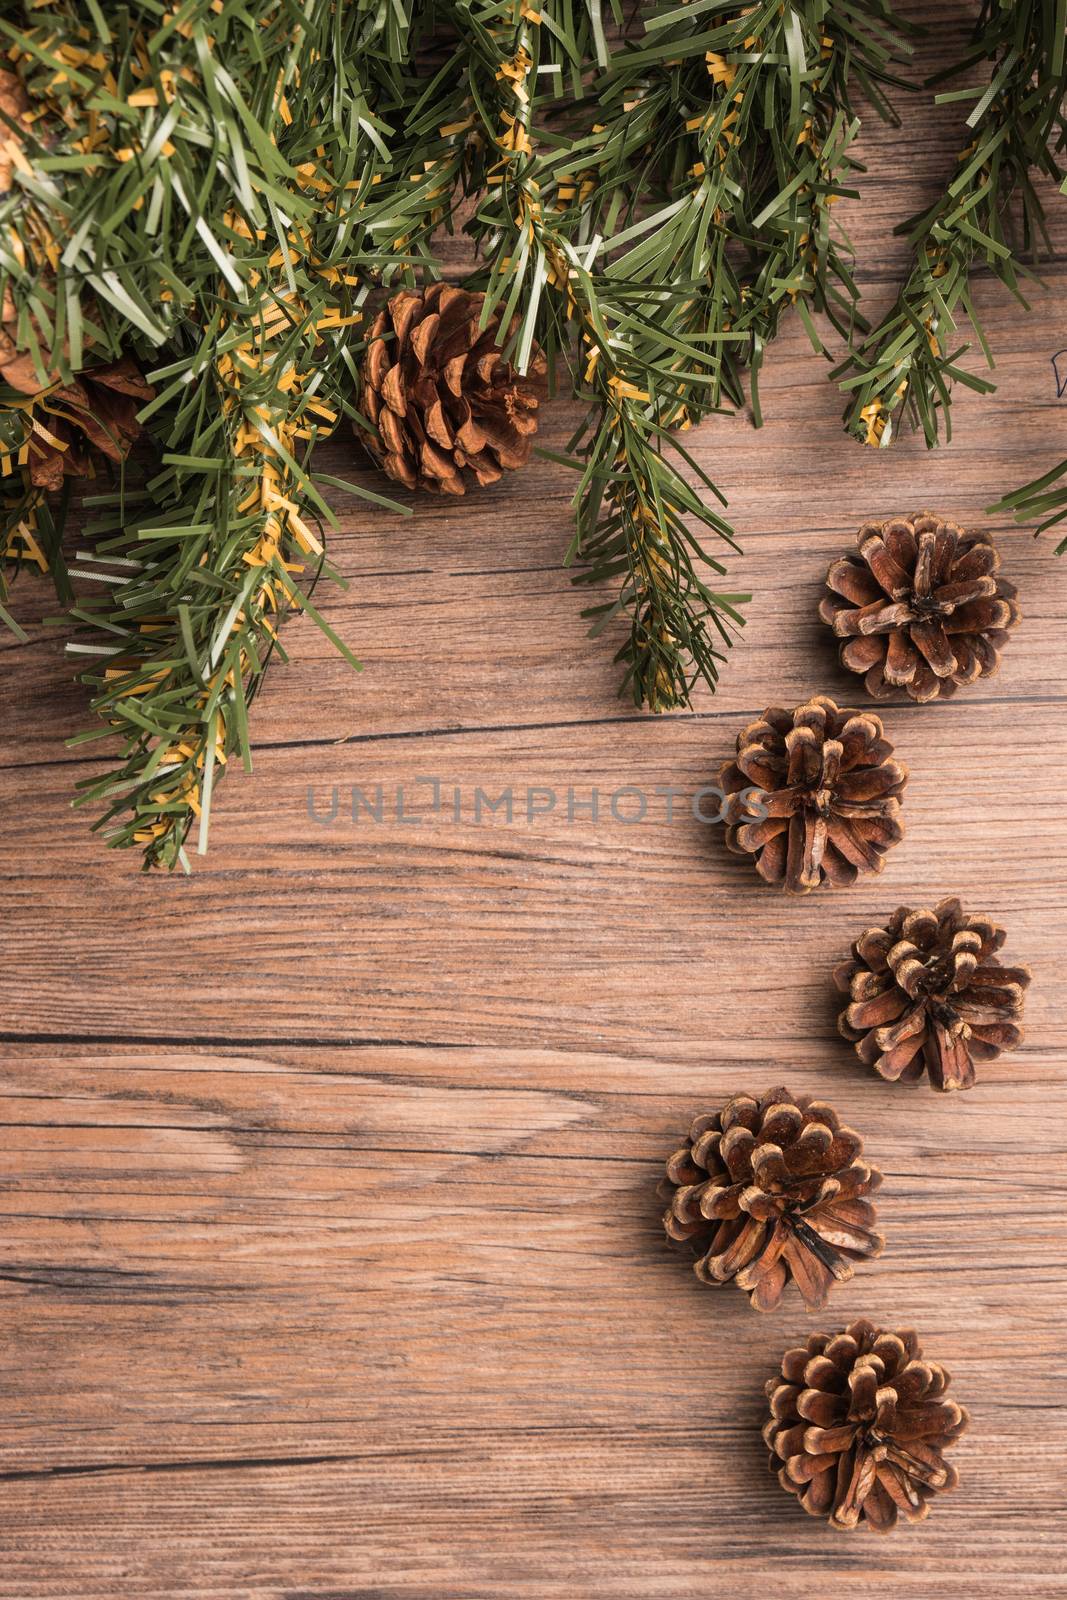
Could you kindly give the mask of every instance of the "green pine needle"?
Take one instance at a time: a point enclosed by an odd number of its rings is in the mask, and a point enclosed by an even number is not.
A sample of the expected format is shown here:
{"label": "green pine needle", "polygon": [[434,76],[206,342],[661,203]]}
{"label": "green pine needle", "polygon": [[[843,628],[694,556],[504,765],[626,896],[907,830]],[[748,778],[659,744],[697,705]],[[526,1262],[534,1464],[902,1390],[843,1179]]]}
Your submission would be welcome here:
{"label": "green pine needle", "polygon": [[[1025,306],[1024,282],[1034,275],[1026,263],[1048,246],[1044,206],[1030,174],[1043,173],[1058,183],[1065,177],[1060,157],[1065,142],[1064,101],[1067,85],[1064,64],[1067,0],[983,0],[971,51],[953,70],[953,76],[989,58],[993,66],[985,91],[958,91],[941,97],[950,101],[976,100],[961,135],[967,142],[945,194],[927,211],[902,226],[913,246],[913,266],[894,306],[877,328],[855,346],[834,374],[849,397],[845,412],[846,429],[867,445],[888,446],[905,418],[921,429],[930,448],[951,437],[951,392],[956,383],[989,394],[996,385],[958,365],[969,349],[959,330],[968,321],[991,371],[995,365],[970,298],[971,275],[983,265]],[[1012,199],[1018,202],[1018,219],[1011,212]]]}

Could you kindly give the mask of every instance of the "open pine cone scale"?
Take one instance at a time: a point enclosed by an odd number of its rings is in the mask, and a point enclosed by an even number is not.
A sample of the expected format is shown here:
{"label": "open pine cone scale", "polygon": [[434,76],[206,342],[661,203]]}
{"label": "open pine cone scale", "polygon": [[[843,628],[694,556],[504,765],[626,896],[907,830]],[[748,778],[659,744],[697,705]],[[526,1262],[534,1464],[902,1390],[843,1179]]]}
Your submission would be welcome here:
{"label": "open pine cone scale", "polygon": [[860,1159],[862,1141],[828,1105],[775,1088],[761,1098],[736,1094],[720,1113],[695,1120],[687,1144],[668,1160],[663,1195],[671,1201],[663,1221],[670,1240],[697,1248],[696,1274],[711,1286],[733,1281],[750,1294],[752,1306],[760,1310],[774,1309],[791,1277],[810,1307],[822,1305],[834,1281],[845,1281],[853,1275],[853,1261],[878,1254],[884,1242],[874,1229],[875,1210],[865,1196],[878,1187],[882,1175]]}
{"label": "open pine cone scale", "polygon": [[82,369],[70,383],[56,382],[44,389],[31,355],[15,353],[12,339],[10,356],[5,343],[0,343],[0,380],[35,402],[25,410],[29,420],[27,451],[30,481],[38,488],[56,492],[66,477],[90,477],[100,457],[115,463],[124,461],[143,431],[136,413],[155,393],[131,358],[125,357],[111,363]]}

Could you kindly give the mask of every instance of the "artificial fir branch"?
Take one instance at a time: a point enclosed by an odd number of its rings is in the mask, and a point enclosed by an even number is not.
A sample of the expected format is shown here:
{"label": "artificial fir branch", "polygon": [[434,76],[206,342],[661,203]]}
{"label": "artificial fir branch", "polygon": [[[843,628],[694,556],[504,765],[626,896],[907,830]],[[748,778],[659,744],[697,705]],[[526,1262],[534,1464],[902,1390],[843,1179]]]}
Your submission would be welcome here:
{"label": "artificial fir branch", "polygon": [[[585,167],[573,171],[574,140],[541,158],[534,122],[541,68],[551,82],[563,64],[541,60],[540,14],[525,11],[515,32],[504,29],[504,15],[474,24],[471,90],[485,130],[486,167],[473,180],[487,192],[474,226],[488,245],[487,306],[501,302],[520,319],[513,340],[515,362],[522,368],[537,342],[555,354],[562,348],[579,389],[594,394],[591,424],[582,434],[582,476],[575,497],[577,531],[572,553],[587,562],[588,581],[619,581],[619,598],[592,612],[604,621],[622,609],[630,614],[630,638],[619,653],[636,702],[660,710],[688,699],[687,662],[714,683],[721,653],[713,644],[709,626],[728,643],[727,622],[740,620],[734,597],[715,594],[704,583],[695,563],[715,566],[688,533],[683,517],[689,512],[732,542],[729,528],[692,491],[663,452],[665,407],[679,421],[678,334],[661,338],[648,314],[648,297],[631,280],[614,296],[608,277],[589,270],[598,244],[581,206],[598,184],[597,166],[628,160],[630,147],[646,155],[649,129],[641,139],[630,129],[591,128]],[[672,298],[669,292],[658,297],[657,309],[668,324]]]}
{"label": "artificial fir branch", "polygon": [[706,6],[650,12],[645,38],[603,55],[584,96],[558,110],[558,83],[582,44],[542,25],[533,8],[454,6],[455,22],[473,38],[471,85],[486,155],[467,180],[486,194],[472,226],[488,262],[478,281],[520,321],[509,350],[520,367],[536,343],[563,358],[589,414],[573,445],[580,469],[573,556],[586,564],[581,581],[619,584],[617,598],[592,612],[601,624],[622,611],[631,625],[620,655],[635,701],[656,710],[687,703],[696,677],[713,684],[745,596],[716,594],[701,577],[701,568],[723,569],[693,538],[685,519],[694,518],[733,546],[733,532],[714,507],[721,494],[706,478],[707,501],[694,494],[680,466],[688,460],[669,430],[688,427],[713,410],[743,403],[742,372],[749,367],[758,422],[758,370],[785,308],[798,304],[817,351],[823,348],[809,309],[826,312],[842,332],[854,326],[856,294],[843,245],[830,231],[829,208],[842,193],[858,122],[849,115],[849,76],[886,79],[892,39],[888,7],[872,7],[873,29],[859,27],[853,6],[818,1],[789,8],[760,4],[706,26]]}
{"label": "artificial fir branch", "polygon": [[[1063,460],[1040,477],[1003,497],[1001,501],[989,508],[989,515],[1013,515],[1018,523],[1040,519],[1035,532],[1035,537],[1062,523],[1067,517],[1067,460]],[[1061,555],[1067,552],[1067,534],[1055,548],[1055,554]]]}
{"label": "artificial fir branch", "polygon": [[[316,440],[332,430],[350,388],[352,327],[369,284],[428,260],[428,240],[458,173],[463,146],[456,136],[395,140],[390,115],[418,105],[408,77],[411,13],[358,2],[339,9],[325,3],[265,7],[255,29],[242,9],[191,3],[163,26],[154,6],[130,7],[113,22],[63,3],[34,8],[32,28],[8,32],[40,123],[37,150],[21,189],[7,202],[25,237],[44,241],[36,259],[1,259],[5,283],[44,375],[71,378],[91,352],[112,353],[128,338],[154,369],[157,396],[141,413],[156,447],[157,465],[142,493],[98,496],[93,550],[73,576],[94,586],[71,610],[86,632],[68,648],[95,663],[85,675],[102,725],[86,739],[119,733],[124,750],[116,768],[86,783],[79,800],[100,805],[113,844],[142,846],[146,865],[175,865],[194,818],[205,849],[212,788],[232,755],[250,759],[246,714],[282,622],[292,610],[306,610],[334,637],[308,599],[308,567],[323,564],[317,522],[334,520],[307,459]],[[93,185],[68,184],[62,177],[89,154]]]}
{"label": "artificial fir branch", "polygon": [[[986,88],[945,93],[941,100],[977,100],[965,124],[970,135],[947,191],[932,207],[897,230],[909,234],[915,263],[889,315],[851,353],[836,373],[849,397],[844,416],[847,430],[867,445],[887,447],[905,416],[922,428],[928,447],[951,435],[950,404],[955,382],[986,394],[996,385],[959,365],[970,346],[959,340],[960,312],[969,320],[991,370],[995,366],[977,317],[970,291],[971,273],[982,263],[1023,303],[1024,257],[1034,257],[1047,242],[1044,205],[1030,175],[1036,171],[1062,182],[1063,115],[1067,0],[984,0],[970,52],[940,82],[990,58],[993,68]],[[1012,200],[1017,201],[1020,217],[1012,215]]]}

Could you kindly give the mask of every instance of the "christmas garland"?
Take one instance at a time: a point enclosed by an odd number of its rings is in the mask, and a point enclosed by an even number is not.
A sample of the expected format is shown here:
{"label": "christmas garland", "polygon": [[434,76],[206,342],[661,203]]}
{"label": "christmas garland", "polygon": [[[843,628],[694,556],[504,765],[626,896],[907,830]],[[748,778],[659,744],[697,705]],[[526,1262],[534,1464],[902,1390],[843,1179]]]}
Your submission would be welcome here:
{"label": "christmas garland", "polygon": [[[83,784],[79,801],[100,806],[111,844],[142,846],[146,865],[174,866],[195,819],[204,851],[214,781],[234,755],[250,765],[247,713],[288,612],[306,610],[347,655],[308,595],[325,562],[320,524],[336,524],[309,457],[348,406],[359,302],[373,276],[428,260],[427,240],[460,173],[462,143],[393,126],[394,112],[412,113],[408,26],[376,5],[241,5],[187,4],[164,20],[155,5],[129,6],[110,23],[97,5],[33,6],[22,30],[0,21],[28,111],[13,120],[8,146],[20,180],[4,204],[0,270],[11,305],[4,326],[37,370],[39,393],[7,409],[8,541],[53,566],[62,591],[80,577],[103,590],[70,604],[69,615],[86,630],[69,648],[92,659],[85,675],[101,725],[82,737],[120,736],[123,755],[110,771]],[[156,449],[156,470],[141,485],[90,496],[92,556],[66,574],[53,522],[41,541],[37,413],[72,385],[85,364],[132,350],[150,367],[155,393],[138,415]]]}
{"label": "christmas garland", "polygon": [[[1026,175],[1031,165],[1060,175],[1045,141],[1062,133],[1064,0],[985,7],[995,75],[971,117],[976,142],[946,199],[918,227],[916,269],[890,322],[870,334],[860,314],[848,243],[831,225],[833,203],[853,191],[857,91],[883,113],[904,37],[887,0],[760,0],[743,8],[708,0],[645,7],[632,27],[615,4],[609,40],[597,4],[394,0],[188,0],[168,11],[146,0],[112,11],[93,0],[27,3],[0,23],[5,52],[0,82],[0,457],[5,565],[47,568],[65,608],[97,721],[82,739],[119,741],[118,758],[79,790],[112,845],[141,847],[146,867],[183,864],[190,829],[206,849],[213,787],[232,760],[252,764],[247,715],[287,615],[304,610],[348,656],[311,599],[326,562],[331,489],[341,487],[401,513],[406,506],[315,471],[313,448],[345,418],[374,430],[359,408],[361,362],[382,291],[437,279],[431,235],[471,199],[483,328],[495,317],[517,372],[541,362],[586,405],[585,420],[563,458],[576,469],[574,562],[581,582],[616,592],[589,612],[597,629],[623,619],[622,668],[635,703],[658,710],[686,703],[697,680],[713,685],[748,598],[710,585],[725,570],[692,530],[703,526],[726,554],[737,547],[721,490],[698,469],[679,436],[710,413],[742,405],[746,372],[758,424],[760,365],[785,313],[795,307],[818,354],[829,355],[817,316],[849,345],[850,428],[885,444],[893,411],[911,410],[936,442],[936,413],[963,372],[943,346],[975,261],[986,258],[1012,286],[1017,268],[1000,221],[1009,191],[1022,189],[1030,235],[1041,217]],[[114,478],[86,498],[88,553],[65,565],[62,528],[73,481],[110,459]]]}
{"label": "christmas garland", "polygon": [[983,0],[970,51],[935,83],[972,71],[985,59],[993,63],[987,85],[942,93],[938,101],[976,101],[965,123],[970,137],[945,193],[930,209],[901,226],[913,246],[913,265],[894,306],[880,324],[854,348],[836,374],[851,397],[844,416],[848,431],[868,445],[888,447],[900,415],[921,427],[929,447],[951,437],[950,407],[953,386],[958,382],[979,393],[992,393],[994,383],[959,366],[969,346],[956,344],[960,311],[969,321],[991,370],[995,365],[970,296],[970,275],[979,264],[994,274],[1025,307],[1022,280],[1031,275],[1024,263],[1049,244],[1043,202],[1032,178],[1035,172],[1062,183],[1066,174],[1059,158],[1067,141],[1064,113],[1067,0]]}
{"label": "christmas garland", "polygon": [[[788,9],[765,3],[705,27],[704,13],[721,7],[650,10],[644,39],[608,58],[602,38],[590,41],[600,63],[594,93],[582,93],[589,46],[583,36],[571,43],[527,7],[516,36],[505,29],[506,5],[472,29],[468,73],[480,136],[470,181],[486,194],[470,228],[487,263],[476,281],[520,319],[514,340],[520,363],[536,342],[568,367],[588,418],[574,441],[576,534],[569,557],[585,563],[582,581],[598,585],[621,580],[618,598],[590,612],[600,627],[623,611],[631,627],[619,655],[636,702],[657,710],[687,702],[696,675],[713,685],[745,596],[712,593],[700,574],[703,567],[724,571],[695,541],[684,520],[690,516],[734,546],[733,532],[714,508],[726,499],[694,463],[677,436],[712,411],[743,403],[742,368],[750,368],[758,421],[758,368],[785,309],[797,305],[818,351],[823,350],[810,311],[827,311],[840,331],[849,332],[857,293],[828,216],[851,168],[848,152],[858,128],[848,100],[853,77],[870,84],[887,75],[890,47],[886,6],[859,8],[832,2]],[[699,499],[682,473],[687,465],[701,480],[711,503]],[[575,98],[552,116],[568,73]],[[455,6],[457,28],[471,15],[468,6]]]}

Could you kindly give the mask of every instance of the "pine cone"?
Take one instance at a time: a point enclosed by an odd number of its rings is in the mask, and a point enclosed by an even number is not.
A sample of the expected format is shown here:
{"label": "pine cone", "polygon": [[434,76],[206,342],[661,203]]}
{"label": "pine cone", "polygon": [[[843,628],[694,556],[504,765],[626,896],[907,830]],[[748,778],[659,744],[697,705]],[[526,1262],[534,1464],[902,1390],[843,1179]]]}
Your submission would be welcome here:
{"label": "pine cone", "polygon": [[[538,398],[533,388],[500,353],[500,312],[495,310],[483,332],[477,326],[485,297],[437,282],[421,294],[405,289],[392,296],[373,324],[363,365],[361,409],[376,426],[377,434],[356,430],[388,475],[408,488],[462,495],[471,477],[483,486],[498,481],[503,472],[526,464],[537,425]],[[547,368],[542,353],[535,352],[530,373],[541,376]]]}
{"label": "pine cone", "polygon": [[738,735],[736,760],[722,767],[720,783],[725,795],[726,845],[736,853],[753,853],[758,874],[766,881],[797,893],[808,893],[825,880],[836,885],[852,884],[862,871],[882,871],[884,854],[903,836],[899,799],[908,777],[907,768],[891,759],[893,750],[876,715],[839,708],[832,699],[820,695],[792,712],[772,707]]}
{"label": "pine cone", "polygon": [[40,399],[29,412],[30,426],[28,449],[30,481],[36,486],[49,491],[59,490],[65,477],[91,476],[94,456],[102,456],[116,463],[124,460],[142,431],[136,413],[155,394],[133,361],[126,357],[110,364],[82,370],[72,383],[42,389],[32,357],[15,352],[13,340],[0,344],[0,379],[23,395]]}
{"label": "pine cone", "polygon": [[860,1319],[836,1335],[812,1334],[805,1345],[785,1352],[779,1374],[765,1385],[771,1412],[763,1431],[780,1484],[813,1516],[828,1518],[832,1526],[847,1530],[863,1524],[881,1533],[892,1530],[901,1511],[911,1523],[924,1520],[936,1492],[957,1487],[958,1475],[941,1452],[968,1427],[968,1412],[944,1396],[951,1379],[945,1368],[923,1359],[915,1332],[880,1330]]}
{"label": "pine cone", "polygon": [[861,1137],[841,1124],[831,1106],[779,1087],[757,1099],[745,1093],[733,1095],[721,1112],[696,1118],[685,1145],[668,1160],[661,1196],[671,1201],[663,1220],[668,1239],[700,1252],[694,1268],[700,1280],[712,1286],[731,1281],[748,1292],[754,1309],[774,1310],[790,1277],[811,1309],[823,1305],[834,1281],[846,1281],[854,1275],[851,1262],[879,1255],[884,1241],[874,1228],[877,1213],[866,1196],[881,1186],[882,1174],[860,1159]]}
{"label": "pine cone", "polygon": [[9,121],[0,120],[0,196],[8,193],[12,189],[14,167],[11,146],[21,150],[23,141],[9,124],[26,127],[26,115],[29,109],[29,100],[21,81],[16,74],[0,68],[0,111]]}
{"label": "pine cone", "polygon": [[953,695],[959,686],[998,671],[1001,651],[1020,616],[1015,587],[997,575],[1001,557],[986,533],[971,534],[933,514],[923,514],[863,525],[857,537],[858,551],[832,563],[826,579],[830,593],[820,602],[820,615],[843,641],[840,651],[841,665],[863,675],[870,695],[883,700],[903,688],[913,700],[924,702]]}
{"label": "pine cone", "polygon": [[888,1080],[918,1081],[926,1070],[933,1085],[940,1090],[965,1089],[975,1084],[974,1060],[988,1061],[1019,1044],[1024,1034],[1018,1023],[1031,975],[1027,968],[1002,966],[996,955],[1007,935],[988,918],[964,915],[959,899],[949,897],[930,910],[898,908],[885,928],[871,927],[853,944],[853,957],[833,972],[838,989],[851,997],[839,1020],[839,1029],[855,1046],[860,1059]]}

